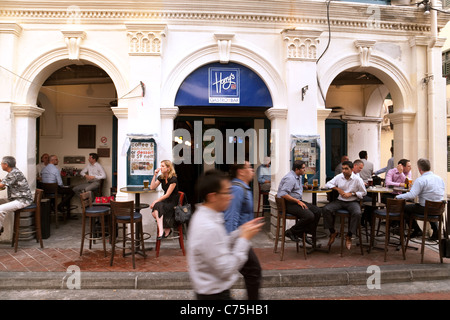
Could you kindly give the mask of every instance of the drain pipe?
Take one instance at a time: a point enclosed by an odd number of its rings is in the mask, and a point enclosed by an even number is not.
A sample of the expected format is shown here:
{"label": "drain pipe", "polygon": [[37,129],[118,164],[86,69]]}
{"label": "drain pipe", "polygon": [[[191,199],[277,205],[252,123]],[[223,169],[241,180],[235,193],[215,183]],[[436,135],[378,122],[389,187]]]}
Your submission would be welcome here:
{"label": "drain pipe", "polygon": [[[434,61],[433,56],[438,38],[437,14],[437,10],[430,10],[430,16],[431,38],[427,50],[427,73],[423,81],[427,85],[428,89],[427,95],[428,113],[428,132],[429,150],[428,159],[433,162],[432,167],[436,168],[436,164],[435,161],[437,161],[434,156],[436,151],[435,128],[436,122],[435,116],[436,100],[435,77],[434,73],[435,65],[438,61]],[[436,0],[429,0],[432,8],[436,8]]]}

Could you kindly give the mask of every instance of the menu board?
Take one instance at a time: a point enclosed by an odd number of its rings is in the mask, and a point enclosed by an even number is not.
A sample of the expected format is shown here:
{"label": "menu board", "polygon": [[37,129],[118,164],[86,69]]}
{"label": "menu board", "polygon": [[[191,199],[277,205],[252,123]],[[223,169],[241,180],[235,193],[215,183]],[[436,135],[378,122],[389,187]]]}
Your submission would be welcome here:
{"label": "menu board", "polygon": [[131,168],[130,171],[130,175],[154,175],[155,147],[154,142],[146,141],[132,141],[130,145],[130,164]]}
{"label": "menu board", "polygon": [[319,180],[320,174],[320,136],[293,136],[291,145],[292,149],[292,161],[301,160],[305,162],[306,166],[306,170],[305,174],[307,175],[308,181],[314,178]]}
{"label": "menu board", "polygon": [[143,180],[147,179],[151,180],[153,177],[156,164],[157,147],[156,143],[154,139],[132,139],[128,150],[127,159],[127,186],[139,186],[143,185]]}

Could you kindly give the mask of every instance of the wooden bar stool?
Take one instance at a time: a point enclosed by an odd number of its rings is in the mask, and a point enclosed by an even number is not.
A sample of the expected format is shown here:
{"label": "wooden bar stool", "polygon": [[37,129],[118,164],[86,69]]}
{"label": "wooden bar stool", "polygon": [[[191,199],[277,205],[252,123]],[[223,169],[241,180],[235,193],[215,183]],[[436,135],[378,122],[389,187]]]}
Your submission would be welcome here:
{"label": "wooden bar stool", "polygon": [[[179,244],[183,254],[184,257],[185,255],[184,239],[183,232],[183,224],[179,224],[174,227],[178,230],[176,231],[178,234]],[[155,249],[156,253],[156,257],[159,257],[161,242],[160,238],[156,240],[156,245]],[[185,194],[184,192],[180,191],[178,191],[179,195],[179,204],[182,205],[184,204]],[[157,225],[157,236],[159,233],[159,229]]]}
{"label": "wooden bar stool", "polygon": [[[277,222],[275,239],[274,248],[274,253],[278,252],[277,251],[279,235],[280,235],[280,228],[281,230],[281,251],[280,260],[282,261],[284,258],[285,236],[286,226],[286,220],[295,220],[297,223],[297,218],[293,215],[286,213],[286,207],[284,198],[280,198],[276,197],[277,211]],[[304,233],[302,238],[304,255],[305,260],[307,259],[306,244],[306,233]],[[297,252],[299,252],[299,244],[297,241],[296,244]]]}
{"label": "wooden bar stool", "polygon": [[[444,214],[446,201],[432,201],[426,200],[425,203],[424,214],[412,214],[410,218],[409,225],[408,235],[406,245],[407,247],[409,242],[412,225],[412,220],[415,219],[423,222],[425,227],[427,222],[438,222],[438,239],[439,249],[440,263],[443,263],[443,256],[441,248],[442,233],[443,215]],[[423,263],[424,257],[425,239],[426,235],[425,228],[422,235],[421,254],[421,263]]]}
{"label": "wooden bar stool", "polygon": [[[258,183],[258,205],[256,215],[256,217],[259,217],[260,211],[261,208],[261,216],[264,217],[264,209],[269,208],[270,210],[270,206],[266,205],[264,205],[264,197],[268,196],[269,194],[269,192],[261,190],[261,185],[262,184]],[[261,206],[261,202],[262,200],[262,204]]]}
{"label": "wooden bar stool", "polygon": [[[80,199],[82,207],[82,236],[81,240],[80,257],[83,251],[84,245],[84,239],[89,240],[89,249],[93,248],[92,247],[92,241],[102,239],[103,243],[103,247],[105,258],[107,254],[106,251],[105,228],[105,216],[108,216],[110,213],[110,208],[106,206],[93,206],[91,196],[91,192],[80,193]],[[101,237],[95,237],[94,226],[94,221],[96,218],[100,218],[101,228]],[[90,228],[90,232],[86,234],[86,218],[90,219],[89,220]],[[109,227],[109,232],[111,229]]]}
{"label": "wooden bar stool", "polygon": [[400,226],[400,241],[403,255],[403,259],[406,260],[405,252],[404,229],[404,209],[406,201],[403,199],[393,199],[387,198],[386,210],[375,210],[372,217],[371,236],[370,244],[369,249],[369,254],[374,244],[375,230],[375,224],[377,217],[380,221],[385,219],[386,223],[385,227],[386,229],[385,234],[384,261],[386,262],[387,258],[387,254],[390,236],[390,221],[398,221]]}
{"label": "wooden bar stool", "polygon": [[[58,211],[57,206],[58,196],[58,184],[56,183],[41,183],[42,188],[44,192],[43,197],[51,200],[53,205],[53,209],[55,216],[55,227],[58,228]],[[61,213],[63,217],[63,220],[65,223],[66,219],[66,215],[63,213]]]}
{"label": "wooden bar stool", "polygon": [[[138,212],[135,211],[134,205],[134,201],[126,201],[122,202],[114,201],[110,201],[112,216],[112,253],[111,255],[110,266],[112,266],[115,253],[116,243],[116,227],[118,223],[123,224],[123,242],[121,248],[123,251],[123,256],[125,256],[125,249],[131,249],[133,268],[135,270],[135,253],[141,253],[146,258],[144,243],[144,236],[142,222],[142,215]],[[137,252],[136,244],[142,246],[141,252]],[[126,234],[126,226],[130,224],[130,233]],[[127,242],[130,242],[131,248],[127,246]],[[136,237],[137,233],[139,233],[140,237]]]}
{"label": "wooden bar stool", "polygon": [[[340,251],[341,257],[343,256],[344,240],[344,235],[345,229],[344,231],[345,221],[346,217],[348,221],[349,226],[351,217],[349,211],[345,209],[340,209],[336,211],[336,218],[339,217],[341,225],[340,228],[341,246]],[[359,239],[360,243],[361,255],[364,255],[363,251],[361,223],[358,223],[358,229]]]}
{"label": "wooden bar stool", "polygon": [[35,221],[35,230],[30,232],[35,233],[37,242],[40,242],[40,247],[44,248],[42,239],[41,226],[41,201],[44,191],[41,189],[36,189],[33,203],[26,207],[15,211],[14,214],[14,226],[13,231],[12,246],[14,246],[14,251],[17,253],[19,236],[22,234],[28,234],[24,232],[20,232],[20,214],[23,212],[29,212],[34,213]]}

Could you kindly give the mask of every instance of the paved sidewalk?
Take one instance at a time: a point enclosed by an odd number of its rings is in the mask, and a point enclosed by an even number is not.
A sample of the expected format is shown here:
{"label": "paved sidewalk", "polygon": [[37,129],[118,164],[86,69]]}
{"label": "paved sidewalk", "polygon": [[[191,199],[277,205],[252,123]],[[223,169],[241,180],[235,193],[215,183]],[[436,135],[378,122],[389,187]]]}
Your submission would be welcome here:
{"label": "paved sidewalk", "polygon": [[[80,236],[80,220],[72,220],[56,229],[52,229],[52,236],[44,242],[45,249],[40,249],[35,241],[21,241],[16,254],[9,243],[0,243],[0,289],[65,289],[65,282],[70,274],[68,268],[78,267],[82,275],[82,288],[123,289],[158,289],[161,285],[166,289],[190,289],[186,259],[179,247],[177,239],[167,239],[162,242],[160,256],[156,259],[154,250],[148,251],[146,259],[136,254],[136,269],[132,268],[131,256],[122,257],[120,251],[116,252],[113,266],[110,266],[110,249],[108,245],[108,257],[104,257],[101,243],[96,243],[90,251],[86,242],[83,256],[79,256]],[[436,245],[430,242],[425,249],[424,264],[420,264],[420,250],[407,250],[407,259],[403,260],[401,251],[396,251],[396,247],[390,246],[386,263],[384,260],[384,251],[375,249],[369,254],[366,247],[362,256],[356,239],[351,250],[344,249],[344,256],[340,257],[340,242],[338,237],[330,253],[323,250],[310,253],[305,261],[302,250],[296,253],[295,244],[289,241],[286,244],[284,261],[280,261],[280,253],[273,253],[273,241],[266,232],[261,232],[252,242],[262,266],[264,278],[263,287],[309,287],[337,285],[364,285],[372,273],[367,271],[369,266],[378,266],[381,271],[381,282],[386,283],[446,279],[450,279],[450,259],[444,259],[444,263],[440,264]],[[328,240],[324,233],[317,243],[325,247]],[[146,248],[154,247],[154,241],[146,242]],[[242,287],[242,281],[238,281],[236,288]],[[419,243],[409,243],[417,247]]]}

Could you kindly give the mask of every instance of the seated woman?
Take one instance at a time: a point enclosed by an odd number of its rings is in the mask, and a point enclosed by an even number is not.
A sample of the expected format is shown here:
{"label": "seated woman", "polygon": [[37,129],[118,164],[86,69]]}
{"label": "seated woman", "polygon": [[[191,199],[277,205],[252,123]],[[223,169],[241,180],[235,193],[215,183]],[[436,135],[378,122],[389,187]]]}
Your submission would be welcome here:
{"label": "seated woman", "polygon": [[[161,184],[165,194],[151,204],[152,214],[156,220],[159,231],[157,241],[167,237],[172,233],[171,229],[174,223],[174,207],[178,204],[179,198],[177,177],[172,162],[168,160],[162,160],[160,168],[156,169],[150,185],[150,189],[154,190]],[[161,175],[157,176],[160,171]]]}

